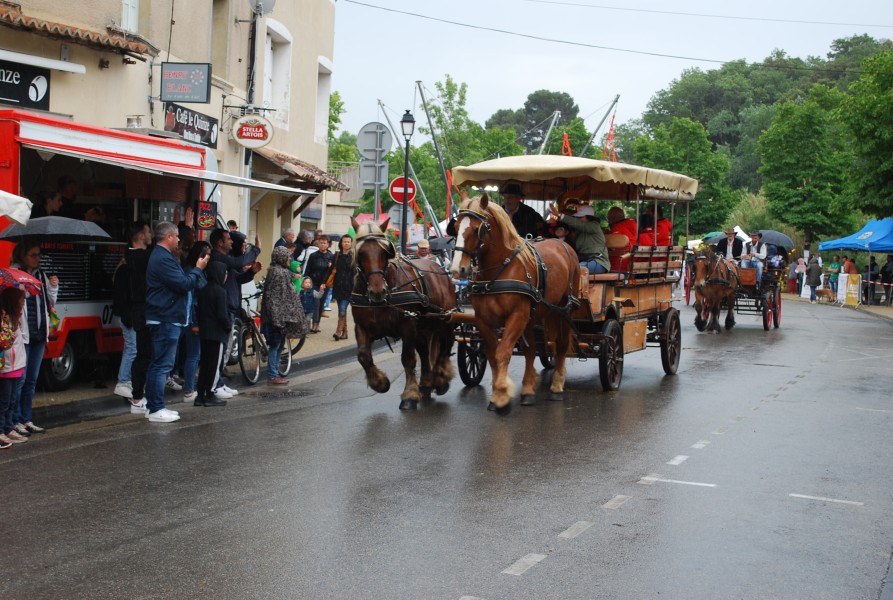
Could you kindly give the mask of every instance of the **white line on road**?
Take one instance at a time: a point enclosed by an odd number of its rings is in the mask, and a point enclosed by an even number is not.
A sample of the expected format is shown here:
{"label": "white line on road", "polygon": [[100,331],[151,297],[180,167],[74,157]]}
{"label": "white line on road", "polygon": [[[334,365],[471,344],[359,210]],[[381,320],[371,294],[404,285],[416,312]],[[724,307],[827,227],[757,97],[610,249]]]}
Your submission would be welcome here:
{"label": "white line on road", "polygon": [[657,482],[670,483],[703,487],[717,487],[717,485],[715,484],[695,482],[667,479],[662,478],[660,475],[652,474],[641,478],[638,482],[639,484],[650,485]]}
{"label": "white line on road", "polygon": [[681,464],[687,460],[690,456],[682,455],[678,455],[665,464],[676,466]]}
{"label": "white line on road", "polygon": [[701,440],[691,446],[692,448],[697,449],[703,449],[708,445],[710,444],[710,441],[705,440]]}
{"label": "white line on road", "polygon": [[567,539],[571,539],[576,537],[582,533],[593,525],[593,523],[588,521],[579,521],[566,530],[559,534],[559,537]]}
{"label": "white line on road", "polygon": [[712,432],[715,435],[721,435],[728,431],[728,427],[724,426],[722,426]]}
{"label": "white line on road", "polygon": [[527,570],[547,557],[544,555],[532,553],[526,555],[513,564],[513,565],[502,572],[503,574],[516,575],[522,575]]}
{"label": "white line on road", "polygon": [[866,408],[860,407],[856,407],[855,406],[856,410],[860,410],[872,412],[889,413],[893,413],[893,410],[881,409]]}
{"label": "white line on road", "polygon": [[859,506],[864,506],[863,502],[852,501],[829,498],[825,497],[821,497],[797,494],[792,493],[788,495],[791,496],[790,497],[828,502],[845,504]]}
{"label": "white line on road", "polygon": [[609,501],[601,506],[607,509],[616,510],[631,498],[630,496],[621,495],[617,495]]}

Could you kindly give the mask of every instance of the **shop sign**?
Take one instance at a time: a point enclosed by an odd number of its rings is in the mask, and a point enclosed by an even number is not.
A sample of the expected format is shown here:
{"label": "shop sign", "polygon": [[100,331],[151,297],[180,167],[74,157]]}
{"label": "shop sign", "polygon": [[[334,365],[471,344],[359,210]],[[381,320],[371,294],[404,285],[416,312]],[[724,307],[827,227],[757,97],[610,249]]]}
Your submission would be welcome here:
{"label": "shop sign", "polygon": [[173,63],[163,62],[162,66],[160,95],[163,102],[210,103],[211,78],[211,63]]}
{"label": "shop sign", "polygon": [[258,114],[248,114],[235,119],[232,128],[232,134],[237,143],[247,148],[253,149],[262,147],[266,145],[272,140],[273,130],[273,125],[269,120]]}
{"label": "shop sign", "polygon": [[182,139],[200,144],[207,147],[216,148],[219,129],[218,120],[214,118],[173,103],[165,103],[165,111],[164,130],[178,134]]}
{"label": "shop sign", "polygon": [[30,108],[42,110],[50,110],[50,70],[38,67],[0,60],[0,103],[9,104],[19,108]]}
{"label": "shop sign", "polygon": [[203,201],[198,202],[198,213],[196,219],[196,223],[199,229],[206,230],[214,229],[217,218],[217,205],[215,202]]}

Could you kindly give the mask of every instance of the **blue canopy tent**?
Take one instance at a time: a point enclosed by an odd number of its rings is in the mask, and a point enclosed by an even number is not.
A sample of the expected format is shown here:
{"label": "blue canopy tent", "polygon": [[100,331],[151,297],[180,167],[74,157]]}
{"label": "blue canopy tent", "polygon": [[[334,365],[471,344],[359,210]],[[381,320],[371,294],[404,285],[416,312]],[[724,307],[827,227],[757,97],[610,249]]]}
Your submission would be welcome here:
{"label": "blue canopy tent", "polygon": [[849,236],[835,240],[824,241],[819,244],[819,251],[838,250],[847,250],[886,253],[893,253],[893,217],[884,219],[869,221],[861,230]]}
{"label": "blue canopy tent", "polygon": [[[859,231],[849,236],[835,240],[826,241],[819,244],[819,251],[834,250],[841,250],[864,251],[870,253],[893,253],[893,217],[879,220],[871,220]],[[862,285],[868,285],[868,302],[874,302],[875,284],[870,284],[866,282]],[[885,294],[891,294],[890,290],[886,290]]]}

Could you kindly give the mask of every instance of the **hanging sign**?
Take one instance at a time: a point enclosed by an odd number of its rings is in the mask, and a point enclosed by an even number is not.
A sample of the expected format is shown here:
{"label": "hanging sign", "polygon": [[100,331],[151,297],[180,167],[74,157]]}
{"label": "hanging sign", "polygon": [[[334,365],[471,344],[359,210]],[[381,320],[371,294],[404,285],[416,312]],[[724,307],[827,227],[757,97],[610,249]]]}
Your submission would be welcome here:
{"label": "hanging sign", "polygon": [[198,213],[196,217],[196,223],[199,229],[205,230],[214,229],[217,217],[217,206],[215,202],[200,201],[198,204]]}
{"label": "hanging sign", "polygon": [[252,149],[262,147],[266,145],[271,141],[273,134],[273,125],[269,120],[258,114],[247,114],[234,120],[232,131],[233,137],[237,143],[244,147]]}
{"label": "hanging sign", "polygon": [[162,102],[210,103],[211,78],[211,63],[173,63],[163,62],[161,69],[161,83],[160,94]]}

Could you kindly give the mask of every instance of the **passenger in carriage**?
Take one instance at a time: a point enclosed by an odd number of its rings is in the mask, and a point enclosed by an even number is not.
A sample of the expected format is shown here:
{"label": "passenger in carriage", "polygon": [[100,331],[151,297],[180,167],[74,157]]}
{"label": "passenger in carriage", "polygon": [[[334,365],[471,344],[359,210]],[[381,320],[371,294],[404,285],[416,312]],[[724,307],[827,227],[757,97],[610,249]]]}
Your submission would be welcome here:
{"label": "passenger in carriage", "polygon": [[638,246],[643,247],[655,246],[655,238],[654,219],[650,214],[645,213],[639,216],[639,223],[637,243]]}
{"label": "passenger in carriage", "polygon": [[756,286],[760,286],[761,279],[767,254],[767,246],[762,240],[762,233],[758,231],[751,232],[751,241],[746,244],[746,251],[741,257],[742,259],[741,266],[748,268],[757,268],[757,273]]}
{"label": "passenger in carriage", "polygon": [[520,185],[516,183],[510,183],[505,186],[502,191],[504,202],[504,209],[511,219],[516,230],[522,238],[534,238],[541,237],[545,231],[545,221],[534,209],[523,203],[523,194]]}
{"label": "passenger in carriage", "polygon": [[[664,217],[663,206],[657,206],[657,217],[656,221],[657,241],[657,246],[672,246],[672,222],[668,219]],[[649,207],[649,212],[653,211],[653,207]]]}
{"label": "passenger in carriage", "polygon": [[575,248],[580,262],[580,266],[588,269],[590,274],[606,273],[610,269],[610,265],[605,238],[602,228],[594,216],[594,209],[590,206],[581,206],[573,216],[560,214],[554,204],[550,206],[551,218],[555,219],[558,223],[567,225],[570,229],[576,232]]}
{"label": "passenger in carriage", "polygon": [[740,260],[743,249],[743,241],[737,237],[736,232],[732,227],[724,231],[727,237],[718,243],[715,250],[716,254],[723,256],[728,259],[736,260]]}
{"label": "passenger in carriage", "polygon": [[628,260],[624,260],[622,255],[631,250],[637,239],[637,228],[636,221],[631,218],[627,218],[623,209],[617,205],[609,209],[607,216],[609,227],[609,233],[613,235],[622,235],[626,237],[628,241],[626,246],[612,247],[611,262],[611,270],[625,270],[628,266]]}

